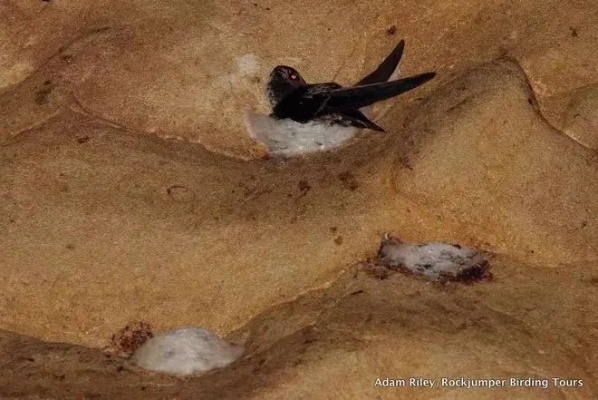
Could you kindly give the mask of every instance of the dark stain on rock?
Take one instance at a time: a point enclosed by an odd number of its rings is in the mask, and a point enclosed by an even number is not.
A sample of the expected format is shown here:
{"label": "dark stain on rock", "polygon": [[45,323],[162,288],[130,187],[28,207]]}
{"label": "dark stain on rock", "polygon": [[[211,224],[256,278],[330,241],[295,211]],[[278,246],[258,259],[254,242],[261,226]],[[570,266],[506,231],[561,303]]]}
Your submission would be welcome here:
{"label": "dark stain on rock", "polygon": [[578,31],[577,29],[573,27],[569,27],[570,33],[572,38],[573,37],[578,37]]}
{"label": "dark stain on rock", "polygon": [[445,281],[462,282],[460,283],[470,284],[478,282],[489,282],[493,280],[493,274],[489,270],[489,265],[485,260],[484,262],[462,270],[455,276],[450,275],[446,277]]}
{"label": "dark stain on rock", "polygon": [[86,143],[89,139],[89,137],[87,136],[82,136],[84,137],[80,137],[76,139],[77,143],[81,144]]}
{"label": "dark stain on rock", "polygon": [[194,201],[196,197],[195,192],[188,188],[182,185],[173,185],[166,189],[168,196],[173,200],[177,202],[184,203],[189,203]]}
{"label": "dark stain on rock", "polygon": [[359,183],[355,177],[351,172],[347,171],[338,175],[338,179],[342,182],[343,187],[352,191],[354,191],[359,187]]}
{"label": "dark stain on rock", "polygon": [[306,192],[306,193],[312,188],[307,180],[300,180],[298,183],[298,187],[301,192]]}
{"label": "dark stain on rock", "polygon": [[41,88],[38,89],[35,94],[35,98],[34,100],[37,105],[43,105],[48,103],[48,97],[54,88],[54,86],[50,80],[46,80]]}
{"label": "dark stain on rock", "polygon": [[394,24],[386,29],[386,32],[388,36],[393,36],[395,35],[397,31],[397,28]]}
{"label": "dark stain on rock", "polygon": [[128,324],[118,332],[111,337],[111,344],[107,351],[112,354],[122,357],[128,357],[131,355],[149,339],[153,337],[153,333],[149,323],[142,321],[135,321]]}
{"label": "dark stain on rock", "polygon": [[343,241],[343,237],[340,235],[338,236],[334,239],[334,243],[337,245],[342,245]]}
{"label": "dark stain on rock", "polygon": [[312,187],[311,186],[307,180],[300,180],[298,183],[298,188],[300,192],[299,196],[296,198],[298,199],[306,195],[310,191]]}
{"label": "dark stain on rock", "polygon": [[413,167],[410,162],[407,156],[399,156],[397,160],[400,166],[407,169],[412,170],[413,170]]}

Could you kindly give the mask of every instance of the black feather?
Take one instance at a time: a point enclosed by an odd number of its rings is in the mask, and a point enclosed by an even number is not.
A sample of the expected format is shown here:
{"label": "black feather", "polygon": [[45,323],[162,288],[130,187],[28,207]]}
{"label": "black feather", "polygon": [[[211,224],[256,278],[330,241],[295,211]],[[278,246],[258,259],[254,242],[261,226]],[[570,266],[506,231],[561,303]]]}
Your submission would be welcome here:
{"label": "black feather", "polygon": [[277,66],[271,73],[267,89],[267,93],[273,108],[272,116],[281,119],[288,118],[298,122],[305,123],[318,118],[325,118],[333,123],[371,129],[384,132],[382,128],[367,118],[359,109],[370,105],[399,95],[420,86],[435,76],[433,72],[387,82],[401,60],[405,43],[401,40],[379,66],[354,86],[345,88],[334,82],[314,84],[307,84],[294,68],[283,66]]}
{"label": "black feather", "polygon": [[343,111],[354,110],[394,97],[420,86],[434,77],[436,73],[426,73],[419,75],[388,82],[345,88],[332,88],[333,83],[307,85],[296,89],[280,101],[274,108],[274,113],[280,118],[290,118],[300,122],[309,120],[313,118]]}
{"label": "black feather", "polygon": [[376,69],[358,82],[353,86],[360,86],[384,82],[388,81],[400,62],[404,49],[405,42],[402,39],[393,50]]}

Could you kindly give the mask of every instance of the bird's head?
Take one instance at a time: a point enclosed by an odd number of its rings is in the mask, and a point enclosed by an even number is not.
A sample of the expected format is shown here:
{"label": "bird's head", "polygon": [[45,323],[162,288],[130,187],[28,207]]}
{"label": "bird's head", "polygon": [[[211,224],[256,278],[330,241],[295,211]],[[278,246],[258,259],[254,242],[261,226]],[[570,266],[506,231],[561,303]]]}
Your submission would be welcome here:
{"label": "bird's head", "polygon": [[276,66],[271,73],[267,85],[267,95],[270,102],[273,107],[283,98],[297,88],[307,85],[306,81],[301,76],[294,68],[287,66]]}

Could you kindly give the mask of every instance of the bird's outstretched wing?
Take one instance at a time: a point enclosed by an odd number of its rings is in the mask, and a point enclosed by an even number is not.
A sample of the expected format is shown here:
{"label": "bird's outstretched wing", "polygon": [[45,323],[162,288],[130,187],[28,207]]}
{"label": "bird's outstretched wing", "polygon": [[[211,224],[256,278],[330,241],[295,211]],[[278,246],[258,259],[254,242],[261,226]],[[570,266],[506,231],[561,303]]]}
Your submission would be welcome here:
{"label": "bird's outstretched wing", "polygon": [[355,86],[360,86],[384,82],[388,81],[400,62],[403,52],[405,44],[404,40],[401,40],[393,50],[375,70],[355,84]]}
{"label": "bird's outstretched wing", "polygon": [[436,73],[426,73],[389,82],[344,88],[338,88],[336,84],[331,83],[307,85],[297,89],[277,104],[274,108],[274,114],[281,118],[289,118],[299,121],[306,121],[312,118],[361,108],[383,100],[391,98],[413,89],[432,79]]}
{"label": "bird's outstretched wing", "polygon": [[411,90],[425,83],[434,77],[436,73],[425,73],[422,74],[389,82],[345,88],[334,89],[329,91],[316,91],[316,93],[306,93],[305,97],[320,105],[321,112],[330,113],[351,109],[358,109],[372,104],[376,102],[391,98]]}
{"label": "bird's outstretched wing", "polygon": [[365,128],[381,132],[385,132],[384,129],[379,126],[367,118],[361,111],[357,110],[348,110],[339,113],[343,120],[352,126],[363,129]]}

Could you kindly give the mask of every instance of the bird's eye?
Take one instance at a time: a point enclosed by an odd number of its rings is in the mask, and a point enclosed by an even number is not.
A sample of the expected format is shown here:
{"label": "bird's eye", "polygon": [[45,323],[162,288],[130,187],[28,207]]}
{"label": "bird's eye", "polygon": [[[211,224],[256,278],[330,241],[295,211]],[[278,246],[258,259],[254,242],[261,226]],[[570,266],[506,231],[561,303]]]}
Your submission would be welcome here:
{"label": "bird's eye", "polygon": [[290,77],[291,80],[297,80],[298,78],[296,74],[291,74]]}

